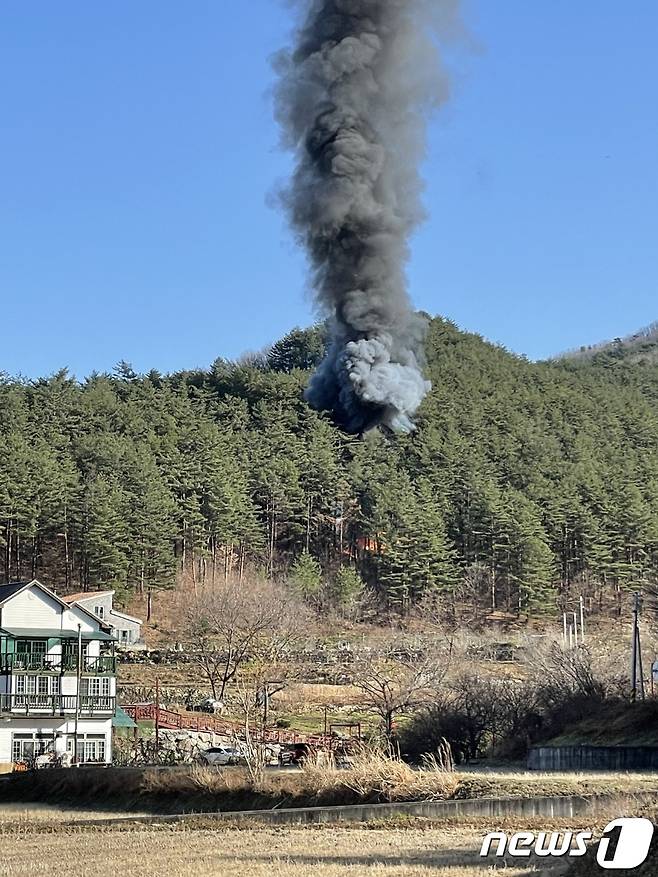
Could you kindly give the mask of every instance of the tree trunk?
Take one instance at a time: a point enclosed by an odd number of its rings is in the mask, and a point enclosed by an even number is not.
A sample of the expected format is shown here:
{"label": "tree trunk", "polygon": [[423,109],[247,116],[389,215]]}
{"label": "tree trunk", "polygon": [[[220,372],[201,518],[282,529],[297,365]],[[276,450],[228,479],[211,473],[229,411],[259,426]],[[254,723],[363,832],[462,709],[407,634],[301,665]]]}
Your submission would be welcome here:
{"label": "tree trunk", "polygon": [[64,512],[64,540],[65,562],[65,583],[67,591],[70,589],[71,572],[70,565],[68,531],[67,514],[67,508],[65,505]]}
{"label": "tree trunk", "polygon": [[276,538],[276,505],[274,500],[272,498],[270,510],[270,532],[269,549],[268,572],[271,577],[273,575],[274,557]]}
{"label": "tree trunk", "polygon": [[307,503],[306,528],[306,540],[305,544],[306,552],[309,553],[310,543],[310,534],[311,512],[311,499],[309,496]]}
{"label": "tree trunk", "polygon": [[232,658],[232,651],[229,649],[222,678],[221,689],[219,699],[224,701],[225,692],[230,676],[230,666]]}
{"label": "tree trunk", "polygon": [[269,688],[266,682],[263,687],[263,728],[266,729],[267,727],[269,715]]}

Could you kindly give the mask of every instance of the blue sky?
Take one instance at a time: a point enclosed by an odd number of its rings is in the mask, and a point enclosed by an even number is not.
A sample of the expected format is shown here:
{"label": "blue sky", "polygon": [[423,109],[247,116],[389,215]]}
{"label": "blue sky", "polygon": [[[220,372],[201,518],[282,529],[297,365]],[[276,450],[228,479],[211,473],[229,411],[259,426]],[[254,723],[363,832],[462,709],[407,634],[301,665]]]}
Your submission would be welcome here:
{"label": "blue sky", "polygon": [[[268,94],[271,54],[287,42],[291,23],[285,5],[276,0],[232,4],[225,0],[116,0],[112,3],[38,0],[0,5],[0,71],[3,131],[0,143],[0,286],[2,330],[0,370],[35,377],[67,366],[80,377],[127,359],[137,370],[189,368],[260,348],[313,317],[302,256],[267,196],[289,171],[289,158],[280,152]],[[622,4],[614,0],[465,0],[461,13],[470,37],[451,47],[452,99],[431,124],[425,175],[429,220],[414,238],[408,278],[414,303],[532,358],[625,333],[658,318],[655,292],[658,282],[658,104],[656,100],[658,5],[651,0]]]}

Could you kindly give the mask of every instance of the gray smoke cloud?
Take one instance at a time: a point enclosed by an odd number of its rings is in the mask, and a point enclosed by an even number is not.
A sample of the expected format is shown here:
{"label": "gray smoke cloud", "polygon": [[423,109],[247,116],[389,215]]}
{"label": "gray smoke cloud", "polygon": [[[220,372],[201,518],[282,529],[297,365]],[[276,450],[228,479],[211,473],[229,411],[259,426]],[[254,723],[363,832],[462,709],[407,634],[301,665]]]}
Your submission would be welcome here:
{"label": "gray smoke cloud", "polygon": [[455,0],[300,0],[302,21],[293,50],[277,57],[276,109],[288,147],[295,151],[296,167],[290,185],[282,196],[292,224],[310,258],[313,288],[322,311],[331,320],[329,352],[308,385],[307,398],[316,409],[331,411],[337,423],[355,434],[380,423],[396,431],[412,431],[414,415],[430,387],[421,370],[425,321],[412,310],[405,276],[409,235],[423,218],[419,165],[424,154],[427,113],[447,98],[447,83],[434,37],[436,22],[454,12]]}

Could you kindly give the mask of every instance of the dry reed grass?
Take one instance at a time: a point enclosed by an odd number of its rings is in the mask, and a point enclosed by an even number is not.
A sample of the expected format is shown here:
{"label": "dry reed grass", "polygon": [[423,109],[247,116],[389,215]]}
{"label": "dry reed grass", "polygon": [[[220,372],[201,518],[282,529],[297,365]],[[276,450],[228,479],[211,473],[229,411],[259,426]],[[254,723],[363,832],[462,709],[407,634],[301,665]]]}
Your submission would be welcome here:
{"label": "dry reed grass", "polygon": [[98,805],[117,809],[166,813],[266,809],[272,807],[291,807],[452,799],[646,793],[658,791],[658,774],[547,774],[523,772],[513,773],[455,773],[432,769],[416,770],[404,763],[372,753],[363,755],[348,769],[310,763],[302,770],[268,771],[254,783],[245,769],[220,769],[195,766],[177,769],[97,769],[50,771],[16,775],[3,781],[3,795],[6,802],[31,801],[94,808]]}
{"label": "dry reed grass", "polygon": [[374,754],[367,754],[359,758],[349,769],[337,769],[329,765],[307,764],[301,773],[298,781],[306,795],[312,795],[320,799],[343,798],[351,793],[360,800],[392,802],[415,800],[441,800],[454,797],[460,781],[457,774],[434,769],[415,770],[406,763]]}

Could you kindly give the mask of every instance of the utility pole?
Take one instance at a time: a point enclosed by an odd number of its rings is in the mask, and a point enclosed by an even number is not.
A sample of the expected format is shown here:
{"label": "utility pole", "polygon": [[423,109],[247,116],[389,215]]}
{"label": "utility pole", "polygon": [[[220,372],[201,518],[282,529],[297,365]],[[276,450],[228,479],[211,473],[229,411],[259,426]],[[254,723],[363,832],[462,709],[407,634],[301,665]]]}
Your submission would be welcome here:
{"label": "utility pole", "polygon": [[160,700],[159,679],[156,675],[155,686],[155,739],[156,753],[159,753],[160,723]]}
{"label": "utility pole", "polygon": [[579,599],[580,618],[581,636],[581,643],[585,644],[584,643],[585,630],[584,625],[584,597],[581,595]]}
{"label": "utility pole", "polygon": [[77,652],[76,685],[76,702],[74,728],[74,763],[77,767],[79,763],[78,747],[79,733],[79,727],[81,687],[82,653],[82,640],[81,625],[78,623]]}
{"label": "utility pole", "polygon": [[638,641],[639,671],[640,677],[640,693],[642,701],[646,700],[645,699],[645,693],[644,674],[643,669],[642,650],[641,646],[639,626],[638,627],[637,635]]}

